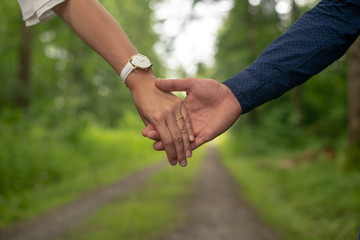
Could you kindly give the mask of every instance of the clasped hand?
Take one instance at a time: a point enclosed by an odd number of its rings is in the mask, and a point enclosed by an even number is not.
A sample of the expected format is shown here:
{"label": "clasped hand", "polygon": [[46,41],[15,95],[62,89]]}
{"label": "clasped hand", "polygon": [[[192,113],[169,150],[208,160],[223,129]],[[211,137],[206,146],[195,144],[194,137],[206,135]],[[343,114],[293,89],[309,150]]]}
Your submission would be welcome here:
{"label": "clasped hand", "polygon": [[[181,104],[181,108],[176,111],[181,114],[180,118],[174,119],[178,116],[171,116],[178,124],[182,131],[185,147],[182,149],[187,149],[187,145],[186,141],[190,140],[192,150],[213,139],[224,132],[232,126],[241,114],[241,107],[238,101],[230,89],[226,86],[211,79],[204,79],[189,78],[185,79],[157,79],[154,84],[158,89],[164,91],[160,94],[166,94],[163,92],[184,91],[188,94],[184,101],[185,108]],[[160,128],[151,124],[145,124],[147,125],[142,132],[143,136],[147,137],[155,141],[154,146],[155,151],[166,150],[168,155],[169,141],[165,138],[166,134],[159,131]],[[191,134],[194,133],[194,139],[184,137],[189,134],[185,129],[191,129]],[[176,165],[172,160],[168,159],[172,165]]]}

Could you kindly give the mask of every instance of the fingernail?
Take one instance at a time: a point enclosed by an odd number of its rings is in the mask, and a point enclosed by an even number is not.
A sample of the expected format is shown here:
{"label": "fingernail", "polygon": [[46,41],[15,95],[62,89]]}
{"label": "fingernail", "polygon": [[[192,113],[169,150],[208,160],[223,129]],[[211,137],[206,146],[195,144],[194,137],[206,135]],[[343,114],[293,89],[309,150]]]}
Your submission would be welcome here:
{"label": "fingernail", "polygon": [[183,168],[184,167],[187,165],[187,161],[186,160],[182,160],[180,164]]}
{"label": "fingernail", "polygon": [[189,139],[190,137],[190,141],[192,141],[192,143],[195,139],[193,135],[190,135]]}
{"label": "fingernail", "polygon": [[192,156],[192,152],[191,151],[187,151],[186,153],[186,157],[189,158],[193,157]]}
{"label": "fingernail", "polygon": [[177,165],[177,161],[172,161],[171,164],[172,166],[176,166]]}

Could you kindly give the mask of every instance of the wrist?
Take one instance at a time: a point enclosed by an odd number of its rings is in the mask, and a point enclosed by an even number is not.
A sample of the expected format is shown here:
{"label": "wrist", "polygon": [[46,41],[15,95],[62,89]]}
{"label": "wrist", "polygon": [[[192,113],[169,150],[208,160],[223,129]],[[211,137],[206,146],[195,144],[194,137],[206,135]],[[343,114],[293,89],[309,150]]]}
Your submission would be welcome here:
{"label": "wrist", "polygon": [[132,93],[138,91],[142,89],[146,89],[145,90],[152,86],[154,86],[156,78],[151,68],[147,71],[135,70],[127,77],[126,84]]}
{"label": "wrist", "polygon": [[221,85],[224,90],[226,97],[228,100],[229,104],[235,113],[239,116],[242,114],[242,109],[241,105],[238,100],[234,93],[233,92],[227,85],[223,84],[221,84]]}
{"label": "wrist", "polygon": [[[153,72],[148,70],[151,70],[152,64],[150,60],[145,56],[141,54],[136,54],[131,57],[125,65],[122,70],[120,74],[120,76],[125,85],[128,86],[127,81],[128,83],[127,79],[131,73],[133,73],[130,78],[134,79],[136,79],[131,82],[142,82],[138,79],[141,79],[145,77],[150,76],[150,79],[153,75]],[[132,88],[138,84],[136,84],[132,83],[131,89]],[[145,73],[150,73],[148,74],[140,74],[142,72]],[[140,70],[140,73],[139,72],[138,70]]]}

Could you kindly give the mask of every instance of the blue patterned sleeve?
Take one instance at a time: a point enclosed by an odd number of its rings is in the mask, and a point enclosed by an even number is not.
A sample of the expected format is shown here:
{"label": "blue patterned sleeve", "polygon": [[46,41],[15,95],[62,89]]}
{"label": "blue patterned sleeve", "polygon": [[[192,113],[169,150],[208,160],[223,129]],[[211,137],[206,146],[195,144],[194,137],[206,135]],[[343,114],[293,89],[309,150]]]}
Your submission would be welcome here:
{"label": "blue patterned sleeve", "polygon": [[224,82],[234,93],[242,107],[244,113],[248,112],[254,108],[280,96],[287,91],[296,86],[303,83],[342,56],[360,34],[360,0],[323,0],[311,10],[302,15],[289,29],[267,47],[255,62],[243,71]]}

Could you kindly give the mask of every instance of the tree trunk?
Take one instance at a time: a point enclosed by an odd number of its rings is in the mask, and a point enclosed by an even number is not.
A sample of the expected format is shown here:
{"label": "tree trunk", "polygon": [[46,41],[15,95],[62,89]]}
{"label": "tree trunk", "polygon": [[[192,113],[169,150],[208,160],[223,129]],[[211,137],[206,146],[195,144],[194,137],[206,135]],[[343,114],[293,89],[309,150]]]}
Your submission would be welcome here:
{"label": "tree trunk", "polygon": [[[257,56],[256,39],[256,30],[254,20],[254,16],[250,13],[249,9],[250,5],[248,1],[246,1],[246,9],[245,7],[246,15],[246,21],[245,21],[247,32],[246,38],[247,42],[247,46],[249,51],[249,63],[251,63],[256,60]],[[254,124],[258,124],[259,120],[258,119],[258,111],[256,108],[249,112],[250,123]]]}
{"label": "tree trunk", "polygon": [[360,38],[358,38],[348,51],[348,145],[346,162],[345,167],[346,170],[355,169],[360,169]]}
{"label": "tree trunk", "polygon": [[19,88],[16,97],[16,102],[17,106],[26,110],[30,103],[30,91],[31,79],[30,72],[31,68],[32,46],[33,33],[31,28],[27,28],[22,22],[21,25],[20,31],[19,52],[19,76],[18,74],[19,82]]}
{"label": "tree trunk", "polygon": [[[293,121],[293,125],[297,127],[301,127],[303,120],[303,109],[302,111],[303,105],[303,100],[302,87],[301,85],[296,87],[293,90],[293,117],[294,115]],[[291,22],[294,23],[300,16],[300,12],[295,2],[295,0],[292,0],[291,3],[292,10],[291,11]]]}

